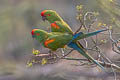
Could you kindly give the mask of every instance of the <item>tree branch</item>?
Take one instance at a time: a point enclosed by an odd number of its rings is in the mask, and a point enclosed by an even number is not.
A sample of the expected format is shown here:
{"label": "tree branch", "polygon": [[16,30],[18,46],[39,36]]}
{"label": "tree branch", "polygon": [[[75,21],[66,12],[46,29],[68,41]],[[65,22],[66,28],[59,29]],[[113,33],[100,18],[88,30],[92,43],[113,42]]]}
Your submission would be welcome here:
{"label": "tree branch", "polygon": [[[115,69],[119,72],[120,72],[120,67],[115,64],[111,63],[113,64],[109,63],[96,60],[98,62],[103,66],[107,68],[109,68],[113,67]],[[68,58],[60,58],[63,59],[70,60],[83,61],[89,61],[86,59],[82,59],[72,58],[66,57]]]}

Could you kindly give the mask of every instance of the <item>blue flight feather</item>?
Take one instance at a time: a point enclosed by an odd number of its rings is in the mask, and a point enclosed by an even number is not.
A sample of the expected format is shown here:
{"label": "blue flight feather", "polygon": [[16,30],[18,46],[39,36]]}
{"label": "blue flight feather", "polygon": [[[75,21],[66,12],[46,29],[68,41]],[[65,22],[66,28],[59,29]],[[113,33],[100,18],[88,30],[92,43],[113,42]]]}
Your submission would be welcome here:
{"label": "blue flight feather", "polygon": [[76,43],[72,42],[67,45],[72,48],[73,48],[73,49],[78,51],[80,53],[85,57],[93,62],[103,69],[105,71],[104,67],[96,61],[88,54],[86,53],[84,49],[80,48]]}

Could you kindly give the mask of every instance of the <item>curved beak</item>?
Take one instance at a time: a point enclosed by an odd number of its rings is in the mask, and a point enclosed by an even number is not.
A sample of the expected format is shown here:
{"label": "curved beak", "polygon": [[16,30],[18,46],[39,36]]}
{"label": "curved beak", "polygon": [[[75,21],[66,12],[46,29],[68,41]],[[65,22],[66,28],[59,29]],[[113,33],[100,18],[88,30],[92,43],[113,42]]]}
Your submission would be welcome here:
{"label": "curved beak", "polygon": [[42,16],[42,20],[44,21],[48,19],[47,18],[46,16]]}
{"label": "curved beak", "polygon": [[32,38],[35,38],[35,35],[32,35]]}

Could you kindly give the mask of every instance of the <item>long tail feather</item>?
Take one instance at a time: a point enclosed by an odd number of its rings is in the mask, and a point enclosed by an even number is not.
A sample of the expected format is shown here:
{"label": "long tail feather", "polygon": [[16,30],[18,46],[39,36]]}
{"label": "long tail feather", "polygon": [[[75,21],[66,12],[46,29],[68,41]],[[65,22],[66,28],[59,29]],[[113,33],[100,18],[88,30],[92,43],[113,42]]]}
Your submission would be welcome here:
{"label": "long tail feather", "polygon": [[107,31],[107,29],[103,29],[105,30],[100,30],[93,32],[91,32],[83,35],[86,36],[83,38],[85,38],[96,35],[101,32]]}
{"label": "long tail feather", "polygon": [[68,44],[68,46],[76,50],[85,57],[90,60],[94,63],[98,65],[99,67],[105,71],[104,67],[96,61],[86,52],[85,51],[85,50],[79,47],[77,43],[72,42]]}
{"label": "long tail feather", "polygon": [[106,31],[108,30],[106,29],[102,30],[99,30],[97,31],[84,34],[85,33],[80,32],[74,35],[73,36],[72,42],[74,40],[76,40],[82,39],[96,35],[101,32]]}

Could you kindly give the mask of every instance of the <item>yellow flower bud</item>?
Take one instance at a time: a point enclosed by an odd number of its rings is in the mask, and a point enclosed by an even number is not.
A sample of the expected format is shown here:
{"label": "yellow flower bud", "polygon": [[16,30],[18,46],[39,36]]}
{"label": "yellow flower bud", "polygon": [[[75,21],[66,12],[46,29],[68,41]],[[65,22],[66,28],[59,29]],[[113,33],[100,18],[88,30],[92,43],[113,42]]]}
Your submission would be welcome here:
{"label": "yellow flower bud", "polygon": [[32,53],[35,55],[37,55],[41,52],[39,50],[35,50],[34,47]]}
{"label": "yellow flower bud", "polygon": [[106,26],[106,24],[103,24],[103,26]]}
{"label": "yellow flower bud", "polygon": [[41,62],[42,65],[45,65],[47,63],[47,59],[45,58],[43,58]]}
{"label": "yellow flower bud", "polygon": [[112,26],[109,26],[110,31],[112,28]]}
{"label": "yellow flower bud", "polygon": [[102,23],[98,23],[97,27],[103,26],[102,25]]}
{"label": "yellow flower bud", "polygon": [[27,62],[27,67],[32,67],[33,63],[32,65],[32,62]]}
{"label": "yellow flower bud", "polygon": [[102,40],[99,42],[103,43],[107,43],[107,40]]}
{"label": "yellow flower bud", "polygon": [[99,14],[99,12],[94,12],[94,16],[98,16]]}

